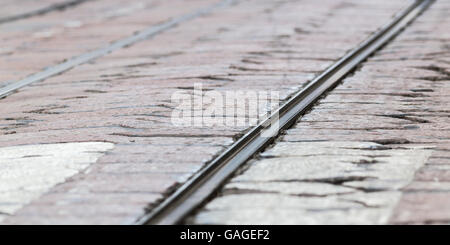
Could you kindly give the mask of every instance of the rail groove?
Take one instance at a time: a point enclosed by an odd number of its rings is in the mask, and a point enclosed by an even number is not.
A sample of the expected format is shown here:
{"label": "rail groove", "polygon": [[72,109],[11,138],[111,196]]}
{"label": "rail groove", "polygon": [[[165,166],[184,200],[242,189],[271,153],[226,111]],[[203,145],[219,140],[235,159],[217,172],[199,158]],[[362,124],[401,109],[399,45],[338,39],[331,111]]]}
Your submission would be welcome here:
{"label": "rail groove", "polygon": [[210,198],[215,191],[241,166],[250,158],[256,154],[273,141],[278,136],[266,137],[263,133],[278,119],[280,131],[288,128],[304,113],[327,91],[331,89],[358,65],[391,40],[430,5],[435,1],[433,0],[416,0],[408,7],[396,15],[390,23],[380,29],[325,71],[318,76],[306,87],[297,93],[269,117],[242,137],[184,184],[149,213],[138,220],[134,223],[140,225],[149,224],[153,225],[158,224],[165,225],[178,224],[192,212]]}
{"label": "rail groove", "polygon": [[157,25],[152,26],[133,35],[114,42],[104,47],[83,54],[70,59],[66,61],[33,74],[21,80],[16,81],[0,88],[0,99],[5,97],[19,89],[33,83],[41,81],[53,76],[60,74],[74,67],[88,62],[95,59],[106,55],[112,52],[126,47],[136,43],[153,37],[162,32],[175,27],[180,24],[212,12],[217,9],[227,6],[235,0],[222,0],[206,7],[172,19]]}
{"label": "rail groove", "polygon": [[2,24],[15,21],[32,17],[46,14],[55,11],[62,11],[68,8],[73,7],[92,0],[69,0],[64,2],[58,3],[45,7],[25,13],[0,18],[0,24]]}

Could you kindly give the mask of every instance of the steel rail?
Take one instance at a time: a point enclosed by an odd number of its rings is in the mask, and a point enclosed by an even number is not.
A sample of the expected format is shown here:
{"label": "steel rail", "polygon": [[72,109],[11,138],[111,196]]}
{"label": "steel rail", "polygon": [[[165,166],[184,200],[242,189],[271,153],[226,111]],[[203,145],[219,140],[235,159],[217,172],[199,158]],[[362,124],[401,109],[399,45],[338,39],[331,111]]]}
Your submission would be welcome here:
{"label": "steel rail", "polygon": [[435,0],[417,0],[395,16],[391,22],[374,33],[366,40],[314,79],[303,89],[297,93],[282,106],[264,121],[243,136],[224,152],[216,158],[184,184],[149,213],[138,220],[133,224],[142,225],[146,224],[153,225],[164,225],[179,224],[190,214],[207,201],[222,184],[240,167],[250,158],[256,154],[273,141],[278,136],[266,137],[261,134],[271,126],[272,122],[278,118],[280,131],[287,129],[303,114],[327,91],[331,89],[358,65],[392,39],[431,4]]}
{"label": "steel rail", "polygon": [[93,1],[91,0],[68,0],[68,1],[57,3],[35,10],[30,11],[30,12],[18,14],[17,15],[2,17],[0,19],[0,24],[2,24],[19,20],[29,18],[35,16],[43,15],[54,11],[62,11],[70,7],[73,7],[81,4],[88,1]]}
{"label": "steel rail", "polygon": [[5,97],[19,89],[33,83],[41,81],[53,76],[60,74],[74,67],[88,62],[95,59],[106,55],[114,51],[124,48],[141,41],[148,39],[177,26],[182,23],[194,19],[203,15],[208,14],[217,9],[230,5],[235,0],[221,0],[206,7],[169,20],[157,25],[152,26],[133,35],[114,42],[106,46],[80,55],[70,59],[62,63],[55,65],[33,74],[23,79],[11,83],[5,86],[0,88],[0,99]]}

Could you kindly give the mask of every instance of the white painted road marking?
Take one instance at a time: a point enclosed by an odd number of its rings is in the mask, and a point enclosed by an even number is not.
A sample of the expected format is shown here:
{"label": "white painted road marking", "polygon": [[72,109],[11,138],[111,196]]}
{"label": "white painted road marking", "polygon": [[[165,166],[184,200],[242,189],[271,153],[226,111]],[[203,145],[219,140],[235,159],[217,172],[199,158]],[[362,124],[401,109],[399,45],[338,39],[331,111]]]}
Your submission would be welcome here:
{"label": "white painted road marking", "polygon": [[81,143],[73,143],[51,144],[31,145],[17,146],[0,148],[0,221],[8,215],[12,215],[23,206],[35,199],[49,190],[57,184],[62,183],[67,179],[86,169],[107,151],[113,148],[115,144],[100,142],[85,142]]}

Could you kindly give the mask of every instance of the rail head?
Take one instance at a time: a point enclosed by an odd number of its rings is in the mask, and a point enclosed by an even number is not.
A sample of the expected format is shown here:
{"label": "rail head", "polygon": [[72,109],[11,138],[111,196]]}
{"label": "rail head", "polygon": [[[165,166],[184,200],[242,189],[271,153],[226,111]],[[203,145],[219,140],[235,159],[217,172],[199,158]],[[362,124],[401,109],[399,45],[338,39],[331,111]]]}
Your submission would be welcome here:
{"label": "rail head", "polygon": [[223,183],[240,167],[250,158],[259,152],[274,140],[278,135],[270,137],[262,136],[262,132],[270,126],[275,118],[279,120],[279,132],[286,129],[313,105],[322,95],[335,86],[358,65],[401,32],[411,22],[432,4],[435,0],[417,0],[395,16],[392,20],[323,72],[314,79],[303,89],[293,96],[265,120],[259,124],[239,139],[225,151],[217,157],[180,187],[155,208],[134,223],[138,225],[165,225],[178,224],[196,209],[206,202]]}

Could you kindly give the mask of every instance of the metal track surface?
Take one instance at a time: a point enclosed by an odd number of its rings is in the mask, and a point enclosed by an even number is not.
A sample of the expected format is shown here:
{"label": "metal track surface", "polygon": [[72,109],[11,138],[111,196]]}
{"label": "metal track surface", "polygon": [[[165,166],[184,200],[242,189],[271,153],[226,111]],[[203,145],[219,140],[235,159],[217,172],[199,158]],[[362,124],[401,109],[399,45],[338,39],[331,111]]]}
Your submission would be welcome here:
{"label": "metal track surface", "polygon": [[15,16],[0,17],[0,24],[2,24],[19,20],[29,18],[35,16],[43,15],[54,11],[62,11],[66,9],[67,8],[75,6],[91,0],[70,0],[60,3],[58,3],[32,11],[25,13],[14,15]]}
{"label": "metal track surface", "polygon": [[264,137],[262,134],[276,118],[279,118],[279,130],[287,129],[319,99],[324,93],[331,89],[358,65],[392,39],[431,4],[435,0],[418,0],[396,15],[390,23],[382,28],[329,68],[310,82],[308,86],[296,94],[268,118],[241,138],[183,185],[145,216],[138,220],[135,224],[160,224],[165,225],[178,224],[193,211],[207,201],[211,196],[230,176],[250,158],[256,154],[273,141],[278,136]]}
{"label": "metal track surface", "polygon": [[9,84],[0,88],[0,98],[5,97],[19,89],[32,83],[38,82],[62,73],[74,67],[88,62],[95,59],[106,55],[114,51],[124,48],[133,44],[155,36],[166,30],[173,28],[182,23],[212,12],[217,9],[227,6],[233,2],[233,0],[222,0],[209,6],[181,16],[174,18],[170,20],[154,26],[152,26],[131,36],[117,41],[111,44],[106,46],[70,59],[62,63],[52,66],[37,73],[31,75],[21,80]]}

